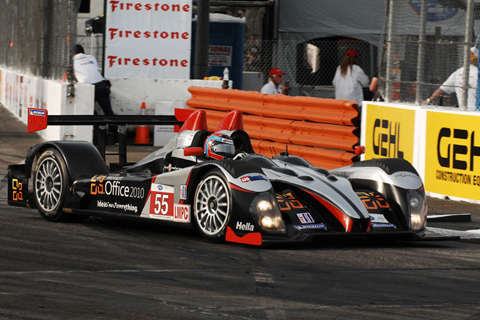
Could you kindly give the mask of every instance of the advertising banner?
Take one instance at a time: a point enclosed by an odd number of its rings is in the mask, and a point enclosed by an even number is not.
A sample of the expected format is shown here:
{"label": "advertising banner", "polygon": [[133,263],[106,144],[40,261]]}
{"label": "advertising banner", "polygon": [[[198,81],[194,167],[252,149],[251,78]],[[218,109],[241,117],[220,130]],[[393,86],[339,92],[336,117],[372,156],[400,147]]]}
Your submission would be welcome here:
{"label": "advertising banner", "polygon": [[377,105],[367,104],[365,134],[365,159],[386,158],[402,158],[407,160],[413,164],[415,123],[415,110]]}
{"label": "advertising banner", "polygon": [[142,78],[165,79],[189,79],[190,69],[192,0],[166,0],[159,2],[148,0],[123,1],[119,0],[108,0],[106,14],[105,49],[105,76],[115,78]]}
{"label": "advertising banner", "polygon": [[466,114],[457,114],[429,111],[427,114],[425,162],[425,185],[427,190],[433,192],[468,199],[479,200],[480,174],[480,130],[478,124],[480,117]]}

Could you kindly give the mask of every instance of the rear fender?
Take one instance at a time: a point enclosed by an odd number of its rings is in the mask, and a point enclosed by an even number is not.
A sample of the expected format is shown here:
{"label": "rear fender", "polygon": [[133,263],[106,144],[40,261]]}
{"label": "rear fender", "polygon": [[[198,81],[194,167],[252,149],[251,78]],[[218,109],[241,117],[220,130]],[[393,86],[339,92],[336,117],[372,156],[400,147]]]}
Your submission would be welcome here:
{"label": "rear fender", "polygon": [[87,176],[92,176],[96,174],[108,174],[109,172],[104,160],[96,148],[90,142],[74,141],[49,141],[33,146],[28,150],[25,162],[25,176],[30,179],[35,156],[42,154],[46,149],[53,148],[59,151],[64,158],[69,176],[72,180]]}

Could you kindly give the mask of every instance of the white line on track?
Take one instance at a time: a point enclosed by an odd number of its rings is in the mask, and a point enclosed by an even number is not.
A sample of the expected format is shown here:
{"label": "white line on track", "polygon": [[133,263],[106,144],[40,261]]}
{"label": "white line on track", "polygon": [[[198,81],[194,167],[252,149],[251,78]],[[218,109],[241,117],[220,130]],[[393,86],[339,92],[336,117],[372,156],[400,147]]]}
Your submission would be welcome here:
{"label": "white line on track", "polygon": [[427,227],[427,230],[437,234],[439,234],[443,236],[458,236],[462,239],[480,239],[480,229],[478,229],[463,231],[449,229],[435,228],[431,227]]}

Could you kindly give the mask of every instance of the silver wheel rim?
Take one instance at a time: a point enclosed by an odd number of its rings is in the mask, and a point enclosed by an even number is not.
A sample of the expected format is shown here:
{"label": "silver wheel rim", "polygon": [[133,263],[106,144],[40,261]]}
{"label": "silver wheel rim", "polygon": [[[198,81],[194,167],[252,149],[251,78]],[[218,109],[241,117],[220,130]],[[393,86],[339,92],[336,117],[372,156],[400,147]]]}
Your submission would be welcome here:
{"label": "silver wheel rim", "polygon": [[196,219],[199,227],[204,234],[212,236],[217,234],[223,230],[228,221],[228,217],[230,205],[230,199],[227,186],[223,180],[218,176],[212,175],[202,181],[197,190],[195,206]]}
{"label": "silver wheel rim", "polygon": [[35,174],[35,193],[39,206],[45,211],[52,211],[56,209],[60,202],[62,187],[62,177],[60,167],[57,161],[52,158],[46,158],[39,164],[37,172]]}

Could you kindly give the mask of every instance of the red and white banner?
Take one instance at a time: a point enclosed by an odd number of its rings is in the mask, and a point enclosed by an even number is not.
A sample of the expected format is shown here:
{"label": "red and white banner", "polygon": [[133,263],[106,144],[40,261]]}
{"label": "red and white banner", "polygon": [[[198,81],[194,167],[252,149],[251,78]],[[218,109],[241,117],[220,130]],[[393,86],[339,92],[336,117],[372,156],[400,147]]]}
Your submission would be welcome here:
{"label": "red and white banner", "polygon": [[165,79],[189,79],[190,71],[192,0],[133,0],[128,1],[120,0],[108,0],[106,14],[105,51],[105,76],[113,78],[142,78]]}

